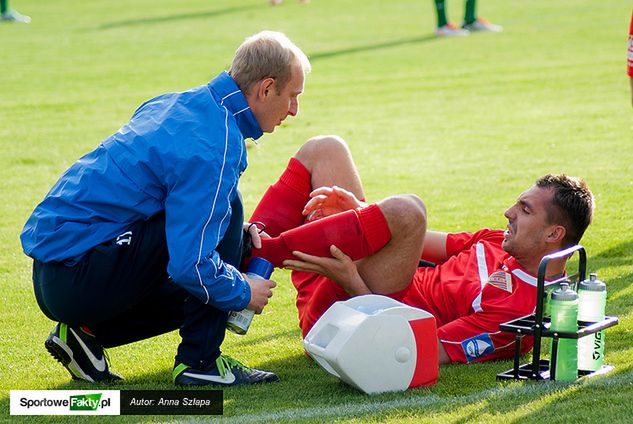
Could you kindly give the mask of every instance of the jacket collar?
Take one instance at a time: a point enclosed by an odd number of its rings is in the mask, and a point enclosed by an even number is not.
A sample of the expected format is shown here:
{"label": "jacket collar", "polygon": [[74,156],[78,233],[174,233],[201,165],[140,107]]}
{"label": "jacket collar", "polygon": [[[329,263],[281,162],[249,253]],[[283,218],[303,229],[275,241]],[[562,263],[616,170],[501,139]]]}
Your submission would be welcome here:
{"label": "jacket collar", "polygon": [[258,139],[264,134],[260,126],[250,108],[244,95],[230,75],[225,71],[209,82],[208,87],[214,95],[220,106],[224,106],[233,116],[244,138]]}

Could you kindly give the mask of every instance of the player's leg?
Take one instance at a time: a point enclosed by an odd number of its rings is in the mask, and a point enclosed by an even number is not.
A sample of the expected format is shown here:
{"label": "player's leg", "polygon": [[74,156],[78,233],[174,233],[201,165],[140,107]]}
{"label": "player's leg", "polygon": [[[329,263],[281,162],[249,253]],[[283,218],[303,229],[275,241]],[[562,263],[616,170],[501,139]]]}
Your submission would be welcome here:
{"label": "player's leg", "polygon": [[426,231],[426,209],[421,199],[415,195],[396,195],[383,200],[377,203],[387,222],[391,233],[391,238],[385,246],[374,254],[361,260],[356,263],[360,276],[371,291],[378,294],[391,294],[405,289],[410,283],[419,263]]}
{"label": "player's leg", "polygon": [[299,226],[304,223],[305,218],[302,214],[303,208],[309,199],[309,195],[313,188],[324,186],[338,185],[352,192],[359,198],[363,198],[362,185],[348,148],[343,140],[335,136],[319,136],[308,140],[290,160],[285,170],[276,182],[270,186],[258,204],[248,222],[264,222],[266,233],[273,237],[277,237],[283,232]]}
{"label": "player's leg", "polygon": [[448,22],[446,14],[445,5],[445,0],[434,0],[435,7],[437,20],[437,28],[440,28],[445,26]]}
{"label": "player's leg", "polygon": [[[383,294],[397,293],[408,287],[416,271],[422,248],[426,223],[424,205],[416,196],[402,195],[386,199],[379,204],[389,225],[392,236],[388,244],[373,255],[356,262],[359,273],[372,292]],[[297,291],[296,305],[298,310],[300,325],[304,338],[314,324],[331,305],[337,301],[348,299],[350,296],[342,286],[324,276],[308,272],[292,271],[292,281]]]}
{"label": "player's leg", "polygon": [[0,0],[0,21],[16,22],[21,23],[30,23],[31,19],[29,16],[22,15],[16,11],[10,9],[8,0]]}
{"label": "player's leg", "polygon": [[492,23],[488,21],[484,18],[477,16],[476,7],[476,0],[465,0],[465,9],[464,20],[462,28],[467,30],[471,32],[481,31],[486,32],[500,32],[504,29],[500,26]]}
{"label": "player's leg", "polygon": [[[330,256],[329,246],[334,244],[351,257],[358,259],[372,254],[384,246],[390,237],[389,228],[378,205],[371,205],[361,210],[349,210],[285,231],[275,238],[262,240],[262,248],[253,250],[253,255],[264,257],[278,266],[282,266],[282,262],[287,259],[295,259],[292,251],[296,250],[318,256]],[[343,140],[335,136],[320,136],[310,140],[303,145],[294,157],[310,177],[310,188],[336,185],[354,193],[358,198],[363,198],[362,184],[348,147]],[[256,211],[264,211],[272,196],[268,191]],[[303,206],[294,212],[301,214]],[[258,212],[255,216],[260,217],[266,214]],[[276,203],[283,204],[284,200],[280,198]],[[274,213],[270,220],[275,221]],[[277,193],[282,192],[276,188]],[[269,223],[265,221],[267,228]]]}
{"label": "player's leg", "polygon": [[[262,256],[272,259],[279,266],[284,259],[294,259],[292,251],[297,250],[318,256],[330,256],[329,247],[333,243],[354,260],[372,256],[359,262],[359,271],[372,290],[383,294],[400,290],[408,284],[417,266],[420,257],[426,225],[425,209],[421,200],[411,194],[391,197],[361,210],[346,211],[283,233],[277,239],[263,240]],[[343,140],[334,136],[323,136],[310,139],[295,156],[309,174],[312,187],[337,185],[350,191],[360,198],[364,197],[360,178],[349,149]]]}
{"label": "player's leg", "polygon": [[[419,262],[426,228],[426,211],[423,203],[416,195],[400,195],[387,198],[369,207],[381,212],[362,222],[366,225],[363,229],[366,237],[382,239],[387,230],[391,235],[390,240],[381,248],[372,250],[374,253],[358,262],[359,272],[370,289],[377,293],[392,293],[404,289],[410,282]],[[313,187],[337,185],[350,191],[360,199],[364,197],[361,180],[349,149],[343,140],[337,137],[318,137],[311,140],[302,147],[296,156],[311,171]],[[337,245],[344,252],[353,258],[358,256],[354,252],[349,252]],[[324,224],[330,221],[321,220],[316,223]],[[323,238],[312,238],[312,245],[316,239],[323,241]],[[351,248],[357,251],[359,243]],[[332,221],[330,227],[336,223]]]}
{"label": "player's leg", "polygon": [[[409,283],[416,268],[420,256],[425,224],[424,206],[416,196],[393,196],[368,208],[364,211],[371,219],[356,217],[357,211],[350,211],[325,218],[292,231],[295,236],[290,238],[286,232],[283,239],[290,239],[293,249],[282,246],[289,258],[293,258],[290,251],[295,250],[315,253],[312,249],[319,246],[325,249],[320,256],[329,256],[329,241],[338,246],[347,254],[353,257],[360,246],[364,246],[364,233],[390,235],[390,226],[396,231],[396,237],[371,260],[367,259],[359,262],[361,274],[377,292],[388,293],[399,291]],[[343,140],[334,136],[320,136],[310,140],[303,145],[294,158],[302,167],[303,187],[308,181],[311,188],[336,185],[352,192],[358,199],[363,199],[364,195],[361,181],[349,149]],[[292,280],[297,290],[297,304],[302,330],[306,333],[314,322],[332,302],[347,297],[343,290],[325,277],[309,273],[293,272]],[[281,179],[266,195],[257,210],[264,210],[263,204],[277,196],[276,203],[284,203],[279,186],[285,178]],[[349,239],[352,252],[346,247],[341,247],[341,240],[327,239],[333,235]],[[372,249],[373,254],[388,241],[388,237]],[[305,202],[310,190],[304,189]],[[262,240],[265,248],[271,240]],[[382,208],[386,211],[389,216],[386,220]],[[358,221],[362,221],[364,225],[358,226]]]}
{"label": "player's leg", "polygon": [[309,199],[309,195],[312,190],[310,172],[293,156],[277,181],[267,189],[248,221],[252,223],[257,222],[263,223],[267,234],[274,238],[284,231],[303,225],[305,218],[302,214],[303,208]]}
{"label": "player's leg", "polygon": [[352,155],[346,143],[342,138],[332,135],[326,136],[317,136],[307,141],[299,150],[295,156],[309,172],[312,189],[324,186],[338,186],[351,192],[359,199],[364,199],[362,183],[356,166],[353,160]]}
{"label": "player's leg", "polygon": [[442,37],[465,36],[469,34],[469,32],[456,26],[453,22],[449,22],[447,18],[445,0],[435,0],[435,7],[437,18],[437,26],[435,32],[436,36]]}
{"label": "player's leg", "polygon": [[465,0],[464,25],[468,25],[473,23],[477,20],[476,11],[476,0]]}

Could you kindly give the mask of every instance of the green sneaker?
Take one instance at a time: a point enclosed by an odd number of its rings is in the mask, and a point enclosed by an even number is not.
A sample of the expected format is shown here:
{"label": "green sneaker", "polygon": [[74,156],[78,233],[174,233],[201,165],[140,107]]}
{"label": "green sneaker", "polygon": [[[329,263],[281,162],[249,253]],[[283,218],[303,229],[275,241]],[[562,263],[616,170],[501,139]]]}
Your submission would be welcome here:
{"label": "green sneaker", "polygon": [[178,364],[174,367],[173,374],[173,379],[175,384],[181,386],[204,386],[208,385],[225,386],[232,386],[250,384],[266,383],[279,381],[279,377],[276,374],[247,367],[231,357],[221,355],[216,360],[216,364],[205,370],[200,370],[194,369],[184,364]]}

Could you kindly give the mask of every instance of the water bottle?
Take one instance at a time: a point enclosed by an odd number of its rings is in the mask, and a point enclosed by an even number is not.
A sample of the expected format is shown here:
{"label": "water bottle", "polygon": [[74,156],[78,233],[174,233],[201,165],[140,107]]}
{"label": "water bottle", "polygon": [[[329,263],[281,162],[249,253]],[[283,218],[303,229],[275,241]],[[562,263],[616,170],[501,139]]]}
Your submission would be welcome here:
{"label": "water bottle", "polygon": [[543,317],[549,317],[551,314],[550,308],[551,298],[553,291],[560,288],[560,283],[556,283],[554,284],[550,284],[546,286],[545,286],[544,290],[543,307]]}
{"label": "water bottle", "polygon": [[[589,279],[579,283],[578,291],[579,301],[578,318],[580,321],[593,322],[598,322],[604,320],[605,316],[606,298],[606,284],[597,279],[597,274],[591,273]],[[597,371],[602,367],[604,360],[604,331],[600,331],[593,334],[583,337],[578,340],[578,366],[580,370]]]}
{"label": "water bottle", "polygon": [[[560,283],[560,288],[554,291],[551,296],[550,308],[551,312],[551,325],[550,330],[554,332],[576,332],[578,329],[578,296],[576,292],[570,288],[567,282]],[[558,381],[573,381],[577,379],[578,359],[578,339],[572,339],[558,338],[555,373],[554,379]],[[549,353],[551,358],[553,351],[553,342]],[[550,370],[552,369],[552,364],[550,358]]]}
{"label": "water bottle", "polygon": [[[254,311],[247,309],[240,311],[230,311],[226,327],[233,332],[240,335],[246,334],[253,318],[255,313]],[[272,263],[265,259],[257,257],[253,257],[247,268],[245,274],[253,280],[264,279],[269,279],[273,271],[274,267]]]}

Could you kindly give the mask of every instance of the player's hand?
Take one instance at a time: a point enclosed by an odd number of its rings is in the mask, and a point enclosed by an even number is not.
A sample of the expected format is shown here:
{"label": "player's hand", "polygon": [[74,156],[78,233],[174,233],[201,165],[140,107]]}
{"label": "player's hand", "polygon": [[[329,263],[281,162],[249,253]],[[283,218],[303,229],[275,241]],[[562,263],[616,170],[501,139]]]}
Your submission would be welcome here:
{"label": "player's hand", "polygon": [[334,281],[340,285],[351,295],[367,294],[371,292],[365,284],[360,275],[355,264],[350,257],[335,246],[333,244],[330,248],[331,257],[322,257],[310,255],[299,251],[293,251],[293,253],[299,260],[285,260],[283,263],[284,267],[292,270],[317,273],[326,277]]}
{"label": "player's hand", "polygon": [[348,210],[366,207],[367,203],[359,201],[352,192],[337,186],[330,187],[321,187],[316,189],[309,194],[311,198],[306,204],[302,212],[306,216],[310,215],[310,219],[317,219]]}
{"label": "player's hand", "polygon": [[252,223],[244,222],[243,226],[243,230],[248,233],[251,239],[252,246],[257,249],[259,249],[262,247],[261,240],[263,238],[271,238],[263,229],[263,224],[259,222]]}
{"label": "player's hand", "polygon": [[262,278],[252,278],[244,274],[243,275],[246,281],[249,285],[251,290],[251,298],[249,303],[247,309],[253,310],[256,314],[260,314],[268,303],[268,299],[273,296],[272,288],[276,287],[276,282],[272,280],[266,280]]}

